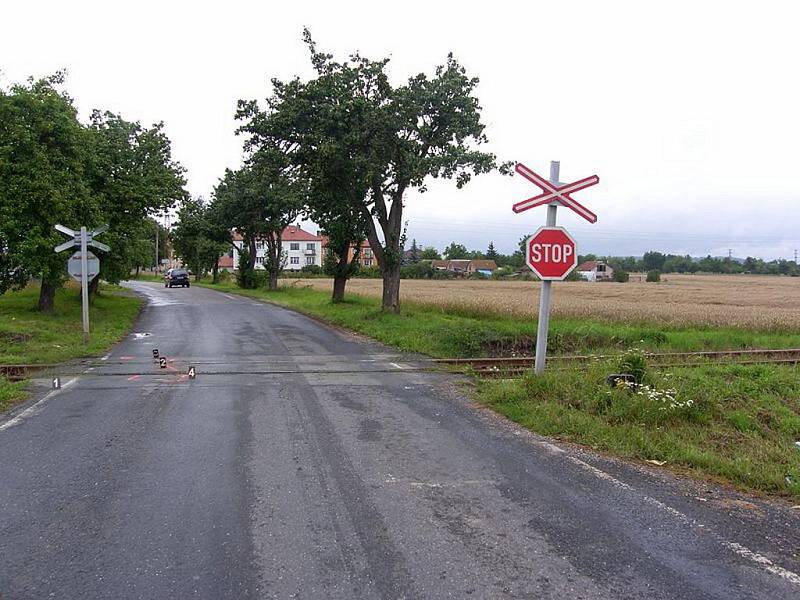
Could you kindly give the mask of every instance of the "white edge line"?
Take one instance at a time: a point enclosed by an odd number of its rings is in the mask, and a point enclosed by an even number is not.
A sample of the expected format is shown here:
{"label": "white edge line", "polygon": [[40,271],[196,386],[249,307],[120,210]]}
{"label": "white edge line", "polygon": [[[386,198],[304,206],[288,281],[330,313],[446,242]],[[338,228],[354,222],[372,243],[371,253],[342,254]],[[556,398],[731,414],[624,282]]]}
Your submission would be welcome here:
{"label": "white edge line", "polygon": [[77,381],[78,377],[74,377],[62,385],[61,388],[57,389],[51,391],[38,401],[7,422],[0,424],[0,431],[7,429],[20,423],[28,417],[36,414],[41,407],[42,404],[68,387]]}
{"label": "white edge line", "polygon": [[[749,560],[757,564],[768,572],[778,576],[796,585],[800,585],[800,575],[776,565],[768,558],[749,549],[741,544],[717,538],[718,542],[724,547],[741,557]],[[573,456],[566,456],[568,460],[601,479],[608,481],[615,486],[628,491],[636,491],[630,485],[619,480],[607,473]],[[677,518],[684,523],[691,525],[692,523],[688,516],[652,497],[642,493],[642,499],[648,503],[652,504]]]}
{"label": "white edge line", "polygon": [[389,364],[400,370],[402,370],[405,368],[394,362],[390,362]]}

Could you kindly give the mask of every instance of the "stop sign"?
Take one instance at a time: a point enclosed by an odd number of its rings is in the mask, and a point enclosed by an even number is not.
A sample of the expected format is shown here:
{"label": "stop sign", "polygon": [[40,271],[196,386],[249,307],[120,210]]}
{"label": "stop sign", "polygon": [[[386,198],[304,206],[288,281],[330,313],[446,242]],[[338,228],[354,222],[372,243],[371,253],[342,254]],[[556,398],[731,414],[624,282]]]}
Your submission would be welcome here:
{"label": "stop sign", "polygon": [[541,227],[535,234],[528,238],[526,245],[526,263],[541,280],[563,280],[577,266],[577,254],[575,241],[563,227]]}

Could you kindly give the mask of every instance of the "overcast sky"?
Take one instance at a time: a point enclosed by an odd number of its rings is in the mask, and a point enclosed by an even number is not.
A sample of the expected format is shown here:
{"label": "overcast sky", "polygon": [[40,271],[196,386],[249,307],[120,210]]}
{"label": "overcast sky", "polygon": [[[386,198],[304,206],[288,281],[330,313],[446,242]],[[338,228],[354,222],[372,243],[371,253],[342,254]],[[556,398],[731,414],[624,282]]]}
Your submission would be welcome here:
{"label": "overcast sky", "polygon": [[[95,106],[147,124],[164,120],[176,157],[186,168],[190,193],[207,197],[226,167],[237,168],[243,155],[233,116],[237,98],[266,98],[271,77],[312,76],[301,32],[308,25],[320,48],[341,57],[356,50],[372,58],[391,57],[390,72],[397,84],[419,71],[431,72],[451,51],[481,82],[478,89],[491,150],[504,160],[520,161],[546,176],[550,160],[560,160],[562,182],[599,174],[600,184],[575,195],[600,216],[592,226],[567,209],[559,210],[559,223],[572,231],[581,252],[640,254],[649,248],[680,253],[791,258],[800,244],[800,150],[799,3],[790,1],[644,1],[405,2],[214,2],[38,2],[4,2],[0,24],[0,86],[67,68],[67,87],[85,119]],[[460,191],[452,182],[435,182],[426,195],[407,195],[409,238],[441,249],[452,240],[483,249],[491,240],[500,251],[512,252],[519,238],[544,223],[543,207],[516,216],[510,205],[538,192],[527,180],[484,174]]]}

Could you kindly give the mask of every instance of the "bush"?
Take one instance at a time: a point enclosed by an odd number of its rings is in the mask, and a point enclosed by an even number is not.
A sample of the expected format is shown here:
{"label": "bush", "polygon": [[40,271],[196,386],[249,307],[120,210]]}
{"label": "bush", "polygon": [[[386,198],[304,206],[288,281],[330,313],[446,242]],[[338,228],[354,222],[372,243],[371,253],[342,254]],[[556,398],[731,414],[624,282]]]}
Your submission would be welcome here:
{"label": "bush", "polygon": [[421,261],[401,268],[401,278],[406,279],[429,279],[433,277],[433,273],[434,271],[429,261]]}
{"label": "bush", "polygon": [[360,278],[381,278],[381,274],[379,266],[371,266],[369,267],[364,267],[360,268],[356,276]]}
{"label": "bush", "polygon": [[661,272],[657,270],[650,270],[652,271],[648,271],[646,278],[646,282],[660,282],[661,280]]}
{"label": "bush", "polygon": [[318,275],[322,274],[322,268],[317,265],[312,264],[310,265],[305,265],[300,269],[301,273],[309,275]]}
{"label": "bush", "polygon": [[620,283],[625,283],[629,281],[630,277],[628,272],[624,270],[620,269],[615,269],[613,276],[613,281]]}
{"label": "bush", "polygon": [[638,386],[642,384],[647,373],[647,365],[646,356],[643,351],[636,349],[632,349],[625,352],[618,365],[620,373],[632,375]]}

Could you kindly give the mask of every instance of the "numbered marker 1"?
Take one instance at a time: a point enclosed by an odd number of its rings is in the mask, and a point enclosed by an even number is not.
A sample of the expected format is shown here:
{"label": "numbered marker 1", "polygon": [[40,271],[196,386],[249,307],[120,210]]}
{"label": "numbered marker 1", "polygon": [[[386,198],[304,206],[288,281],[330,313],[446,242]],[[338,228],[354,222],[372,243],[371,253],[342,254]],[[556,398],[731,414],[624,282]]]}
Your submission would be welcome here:
{"label": "numbered marker 1", "polygon": [[196,371],[194,366],[190,366],[188,371],[188,375],[190,379],[195,379],[196,375]]}
{"label": "numbered marker 1", "polygon": [[167,360],[165,357],[161,357],[160,359],[159,357],[159,364],[162,369],[166,368],[167,364]]}
{"label": "numbered marker 1", "polygon": [[56,377],[52,379],[52,388],[55,389],[59,389],[61,388],[61,384],[60,379],[59,377]]}

